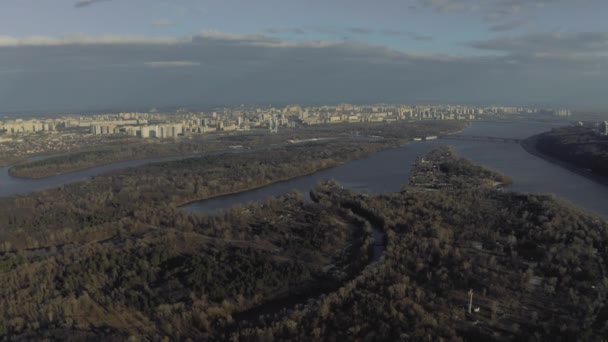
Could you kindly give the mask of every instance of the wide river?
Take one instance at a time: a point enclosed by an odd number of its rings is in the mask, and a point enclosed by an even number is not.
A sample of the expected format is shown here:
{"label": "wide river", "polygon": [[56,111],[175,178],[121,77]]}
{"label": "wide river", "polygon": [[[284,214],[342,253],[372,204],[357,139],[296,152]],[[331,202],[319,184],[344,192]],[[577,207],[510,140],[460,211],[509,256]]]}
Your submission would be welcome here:
{"label": "wide river", "polygon": [[[455,146],[458,154],[477,163],[501,172],[511,177],[514,183],[510,189],[517,191],[554,194],[580,207],[608,218],[608,187],[597,183],[573,172],[528,153],[518,143],[454,140],[441,140],[414,142],[399,148],[382,151],[364,159],[352,161],[331,169],[321,171],[311,175],[273,184],[263,188],[207,200],[188,205],[185,209],[194,212],[210,212],[220,209],[283,194],[295,190],[306,193],[320,180],[333,179],[350,189],[370,193],[397,192],[408,179],[410,171],[417,157],[423,155],[436,146],[447,144]],[[11,177],[8,173],[8,167],[0,168],[0,196],[7,196],[41,190],[81,180],[110,171],[161,161],[183,158],[184,157],[169,157],[119,163],[42,179],[31,180]],[[565,123],[526,122],[506,123],[484,122],[474,122],[461,134],[470,135],[501,137],[522,139],[548,130]]]}
{"label": "wide river", "polygon": [[[334,179],[346,188],[369,193],[398,192],[407,181],[416,158],[438,146],[448,144],[455,147],[459,155],[467,158],[479,164],[506,174],[513,179],[512,190],[524,192],[554,194],[582,208],[608,218],[608,187],[597,183],[576,173],[528,153],[518,143],[454,140],[440,139],[430,141],[414,142],[399,148],[382,151],[364,159],[349,162],[337,167],[254,190],[211,199],[190,204],[185,209],[192,212],[211,212],[238,204],[261,200],[270,196],[276,196],[295,190],[306,194],[319,180]],[[475,122],[462,132],[463,135],[499,137],[521,139],[564,125],[564,123],[528,122],[505,123],[485,122]]]}

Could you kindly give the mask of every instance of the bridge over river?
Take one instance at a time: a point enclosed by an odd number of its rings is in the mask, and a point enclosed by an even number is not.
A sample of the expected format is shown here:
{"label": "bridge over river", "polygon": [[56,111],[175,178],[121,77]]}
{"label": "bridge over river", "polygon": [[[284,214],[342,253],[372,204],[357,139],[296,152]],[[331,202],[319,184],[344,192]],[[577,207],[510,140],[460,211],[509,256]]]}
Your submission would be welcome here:
{"label": "bridge over river", "polygon": [[449,135],[441,136],[441,139],[450,140],[458,140],[488,142],[495,142],[514,143],[518,144],[521,143],[522,139],[503,137],[488,136],[472,135],[465,135],[458,134],[454,135]]}

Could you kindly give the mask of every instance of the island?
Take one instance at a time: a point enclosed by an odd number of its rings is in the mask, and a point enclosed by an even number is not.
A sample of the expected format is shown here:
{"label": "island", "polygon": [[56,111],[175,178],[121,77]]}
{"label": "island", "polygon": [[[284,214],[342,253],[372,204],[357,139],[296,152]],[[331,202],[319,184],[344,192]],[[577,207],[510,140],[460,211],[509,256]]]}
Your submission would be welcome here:
{"label": "island", "polygon": [[175,140],[153,141],[148,140],[119,144],[100,144],[91,149],[30,161],[18,163],[8,170],[13,177],[28,178],[43,178],[120,162],[153,158],[177,156],[189,156],[223,152],[231,150],[267,149],[312,141],[330,141],[334,140],[349,141],[359,144],[371,139],[375,145],[380,140],[388,147],[403,144],[415,137],[447,134],[459,131],[465,128],[467,124],[465,121],[429,121],[409,122],[402,121],[393,123],[362,123],[336,124],[312,128],[284,129],[274,134],[256,131],[234,132],[230,134],[221,135],[217,134],[193,139],[183,138]]}
{"label": "island", "polygon": [[458,157],[453,147],[449,146],[442,146],[432,151],[425,156],[417,160],[409,181],[411,187],[430,189],[460,188],[483,187],[495,187],[500,188],[505,185],[511,184],[512,180],[507,176],[498,172],[490,170],[475,164],[466,159]]}

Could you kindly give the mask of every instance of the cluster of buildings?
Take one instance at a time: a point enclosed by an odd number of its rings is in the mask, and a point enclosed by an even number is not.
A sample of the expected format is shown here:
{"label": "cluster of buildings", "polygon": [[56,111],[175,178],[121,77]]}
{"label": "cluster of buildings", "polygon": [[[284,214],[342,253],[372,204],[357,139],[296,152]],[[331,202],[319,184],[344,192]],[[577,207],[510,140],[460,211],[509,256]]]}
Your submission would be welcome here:
{"label": "cluster of buildings", "polygon": [[90,126],[90,133],[94,135],[112,134],[116,134],[120,132],[120,131],[117,125],[113,124],[94,124]]}
{"label": "cluster of buildings", "polygon": [[58,123],[57,121],[52,119],[44,120],[28,120],[16,119],[12,120],[0,121],[0,131],[4,131],[7,135],[8,134],[31,133],[49,131],[55,131],[57,127]]}
{"label": "cluster of buildings", "polygon": [[183,134],[183,125],[172,124],[174,125],[158,125],[152,126],[132,127],[128,127],[127,130],[128,135],[133,136],[139,136],[142,138],[175,138]]}
{"label": "cluster of buildings", "polygon": [[556,110],[552,110],[553,114],[560,117],[567,117],[571,116],[571,111],[568,109],[554,109]]}
{"label": "cluster of buildings", "polygon": [[600,135],[608,136],[608,121],[604,121],[604,122],[599,124],[599,131]]}
{"label": "cluster of buildings", "polygon": [[160,113],[155,111],[150,113],[123,113],[86,116],[68,116],[54,119],[34,120],[25,120],[17,119],[0,123],[0,132],[7,134],[32,133],[48,131],[66,130],[85,134],[100,135],[115,135],[119,134],[144,138],[171,138],[201,134],[214,131],[226,132],[256,129],[265,129],[272,133],[276,133],[280,127],[295,127],[301,125],[318,125],[344,123],[383,122],[392,122],[400,120],[473,120],[496,116],[521,115],[540,113],[562,116],[570,116],[570,109],[541,109],[507,106],[491,106],[487,107],[456,105],[366,105],[340,104],[331,106],[312,106],[290,105],[278,108],[269,106],[248,106],[244,105],[228,108],[221,108],[208,112],[186,112],[182,110],[170,113]]}

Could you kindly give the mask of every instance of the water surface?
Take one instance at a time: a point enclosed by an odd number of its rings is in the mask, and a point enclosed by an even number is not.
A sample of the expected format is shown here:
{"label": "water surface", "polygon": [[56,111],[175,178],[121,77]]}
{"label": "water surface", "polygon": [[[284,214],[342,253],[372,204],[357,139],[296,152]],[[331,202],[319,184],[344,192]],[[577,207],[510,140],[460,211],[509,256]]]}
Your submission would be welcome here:
{"label": "water surface", "polygon": [[[514,182],[511,188],[516,191],[554,194],[583,208],[608,218],[608,188],[581,175],[527,153],[520,145],[515,143],[456,140],[440,140],[415,142],[402,147],[379,152],[367,158],[346,163],[331,169],[321,171],[315,174],[277,183],[259,189],[207,200],[189,205],[184,209],[195,212],[208,212],[284,194],[294,190],[307,194],[320,180],[334,179],[349,189],[370,193],[398,192],[407,181],[416,158],[441,145],[453,145],[459,154],[479,164],[501,172],[512,178]],[[38,191],[82,180],[111,171],[153,163],[186,158],[181,156],[123,162],[41,179],[22,179],[13,177],[8,174],[9,167],[0,167],[0,197]],[[462,132],[463,135],[487,136],[522,139],[551,129],[565,123],[531,122],[475,122]]]}
{"label": "water surface", "polygon": [[[352,161],[331,169],[254,190],[193,203],[184,208],[191,212],[211,212],[238,204],[242,204],[284,194],[295,190],[306,194],[318,181],[332,179],[349,189],[369,193],[398,192],[409,178],[410,172],[416,159],[436,147],[447,144],[455,147],[458,154],[488,168],[504,173],[513,179],[512,190],[521,192],[554,194],[580,207],[608,218],[608,187],[593,181],[583,176],[528,153],[519,144],[510,142],[493,142],[439,139],[431,141],[413,142],[403,147],[382,151],[364,159]],[[495,122],[476,122],[462,132],[463,135],[487,136],[522,139],[549,130],[565,123],[527,122],[499,123]]]}

